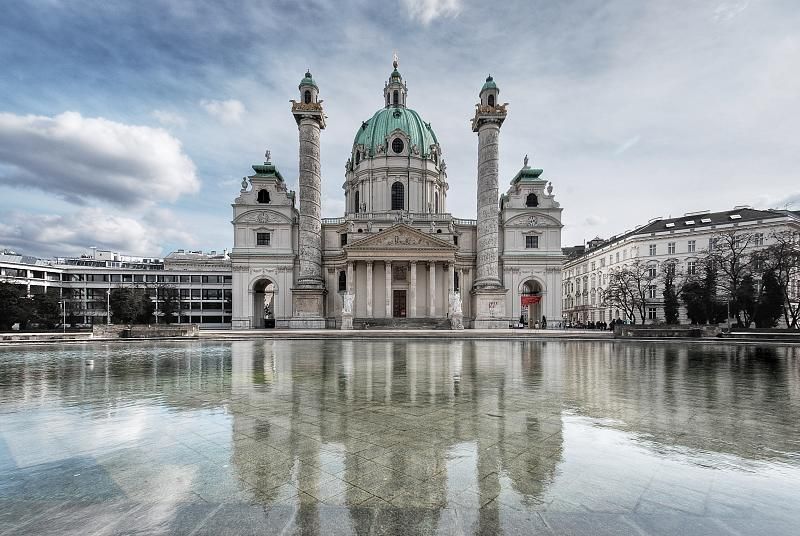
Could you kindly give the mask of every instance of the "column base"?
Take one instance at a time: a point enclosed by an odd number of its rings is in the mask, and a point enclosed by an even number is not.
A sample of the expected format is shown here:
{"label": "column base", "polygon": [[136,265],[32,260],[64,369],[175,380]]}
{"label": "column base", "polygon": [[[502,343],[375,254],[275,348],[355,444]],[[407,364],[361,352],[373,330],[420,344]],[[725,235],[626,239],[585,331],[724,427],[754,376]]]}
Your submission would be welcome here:
{"label": "column base", "polygon": [[353,318],[352,314],[343,314],[342,319],[341,328],[339,329],[344,330],[352,330],[353,328]]}
{"label": "column base", "polygon": [[292,294],[293,314],[288,323],[290,328],[295,329],[325,329],[326,325],[326,321],[324,317],[324,302],[326,291],[324,288],[301,288],[292,288]]}
{"label": "column base", "polygon": [[451,330],[464,330],[463,318],[463,314],[451,314],[450,318]]}
{"label": "column base", "polygon": [[471,293],[472,305],[472,309],[475,313],[475,317],[472,324],[473,329],[508,329],[508,319],[506,315],[505,306],[506,295],[509,290],[502,288],[490,288],[474,289]]}

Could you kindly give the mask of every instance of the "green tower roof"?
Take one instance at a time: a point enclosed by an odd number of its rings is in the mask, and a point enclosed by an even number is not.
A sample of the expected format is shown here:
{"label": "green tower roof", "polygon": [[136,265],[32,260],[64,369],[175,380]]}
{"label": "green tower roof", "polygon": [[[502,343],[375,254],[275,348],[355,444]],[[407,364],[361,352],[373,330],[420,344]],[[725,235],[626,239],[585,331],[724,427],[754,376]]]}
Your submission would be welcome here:
{"label": "green tower roof", "polygon": [[298,87],[299,88],[300,88],[304,86],[311,86],[318,89],[318,88],[314,81],[310,72],[311,71],[307,71],[304,77],[301,81]]}
{"label": "green tower roof", "polygon": [[490,74],[486,79],[486,80],[481,90],[481,93],[486,90],[489,89],[497,89],[497,86],[493,79],[493,78]]}
{"label": "green tower roof", "polygon": [[405,133],[410,140],[410,145],[417,145],[422,156],[429,154],[431,145],[438,145],[438,141],[429,123],[424,122],[417,112],[411,109],[403,107],[389,107],[380,110],[373,115],[371,119],[365,121],[359,129],[354,140],[355,145],[363,144],[369,152],[369,156],[374,156],[376,147],[386,143],[386,138],[394,131],[398,129]]}

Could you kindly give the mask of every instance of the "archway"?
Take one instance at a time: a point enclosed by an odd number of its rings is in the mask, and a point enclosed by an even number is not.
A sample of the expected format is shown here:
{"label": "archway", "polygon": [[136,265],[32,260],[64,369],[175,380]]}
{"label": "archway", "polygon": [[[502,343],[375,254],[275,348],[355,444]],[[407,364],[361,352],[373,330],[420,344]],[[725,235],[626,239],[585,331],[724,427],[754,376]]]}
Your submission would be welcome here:
{"label": "archway", "polygon": [[253,328],[275,328],[275,285],[268,279],[260,279],[253,284]]}
{"label": "archway", "polygon": [[[542,328],[544,323],[542,315],[543,307],[542,301],[543,297],[543,290],[542,285],[537,281],[532,279],[523,283],[521,287],[521,315],[523,324],[528,327],[531,328],[538,326]],[[556,319],[548,319],[548,321],[552,321]]]}

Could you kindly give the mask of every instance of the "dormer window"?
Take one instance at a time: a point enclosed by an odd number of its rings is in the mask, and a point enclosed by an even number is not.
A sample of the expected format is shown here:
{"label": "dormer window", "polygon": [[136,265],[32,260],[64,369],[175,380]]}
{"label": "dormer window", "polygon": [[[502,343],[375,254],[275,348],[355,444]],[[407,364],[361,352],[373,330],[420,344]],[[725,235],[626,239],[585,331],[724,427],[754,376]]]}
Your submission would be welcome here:
{"label": "dormer window", "polygon": [[257,202],[259,203],[266,204],[270,203],[270,197],[269,192],[265,189],[260,189],[257,195]]}
{"label": "dormer window", "polygon": [[529,207],[537,207],[538,205],[538,197],[533,193],[529,193],[526,199],[526,206]]}
{"label": "dormer window", "polygon": [[306,90],[304,93],[304,103],[309,104],[311,103],[312,96],[310,90]]}

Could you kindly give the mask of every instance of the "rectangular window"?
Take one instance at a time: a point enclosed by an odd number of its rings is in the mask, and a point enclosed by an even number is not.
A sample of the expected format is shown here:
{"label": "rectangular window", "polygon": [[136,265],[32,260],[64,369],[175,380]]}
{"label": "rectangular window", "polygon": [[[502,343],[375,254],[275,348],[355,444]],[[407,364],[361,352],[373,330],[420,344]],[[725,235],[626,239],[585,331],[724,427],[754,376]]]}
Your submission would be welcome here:
{"label": "rectangular window", "polygon": [[651,256],[655,256],[657,253],[657,246],[656,244],[653,244],[649,245],[649,255]]}
{"label": "rectangular window", "polygon": [[605,267],[605,257],[602,257],[600,260],[600,268]]}
{"label": "rectangular window", "polygon": [[762,233],[755,233],[754,238],[754,246],[760,247],[764,245],[764,234]]}
{"label": "rectangular window", "polygon": [[146,278],[146,282],[151,283],[153,283],[157,281],[157,276],[155,275],[147,275]]}
{"label": "rectangular window", "polygon": [[696,250],[696,241],[694,240],[689,240],[687,243],[687,251],[690,253],[694,253]]}
{"label": "rectangular window", "polygon": [[341,235],[340,233],[340,246],[344,246],[347,245],[347,235],[346,233],[342,233]]}
{"label": "rectangular window", "polygon": [[191,289],[191,298],[194,299],[200,299],[201,295],[201,289]]}
{"label": "rectangular window", "polygon": [[648,268],[648,278],[651,279],[655,279],[657,274],[657,271],[655,267],[653,266],[652,266]]}
{"label": "rectangular window", "polygon": [[260,246],[269,246],[270,244],[270,233],[260,232],[258,233],[257,234],[257,245]]}
{"label": "rectangular window", "polygon": [[674,242],[669,242],[668,245],[668,254],[673,255],[675,254],[676,250],[676,243]]}
{"label": "rectangular window", "polygon": [[616,252],[616,262],[619,262],[620,260],[620,253],[618,252]]}
{"label": "rectangular window", "polygon": [[191,279],[190,280],[190,276],[186,275],[181,275],[180,278],[180,282],[183,283],[190,283]]}
{"label": "rectangular window", "polygon": [[690,275],[696,275],[696,262],[694,261],[688,261],[687,264],[687,274]]}
{"label": "rectangular window", "polygon": [[526,246],[525,244],[526,249],[538,249],[539,245],[539,237],[534,235],[533,236],[529,235],[525,237],[526,239]]}
{"label": "rectangular window", "polygon": [[189,289],[180,289],[180,298],[183,300],[188,300],[190,296],[190,292]]}
{"label": "rectangular window", "polygon": [[597,263],[593,262],[591,264],[591,271],[594,271],[596,268],[596,264]]}
{"label": "rectangular window", "polygon": [[648,296],[650,299],[654,299],[658,296],[656,296],[657,290],[655,285],[650,285],[648,288]]}
{"label": "rectangular window", "polygon": [[192,275],[191,278],[191,283],[201,283],[201,276],[197,275]]}
{"label": "rectangular window", "polygon": [[657,318],[657,308],[653,307],[649,307],[651,308],[648,308],[648,319],[651,320],[656,320]]}

